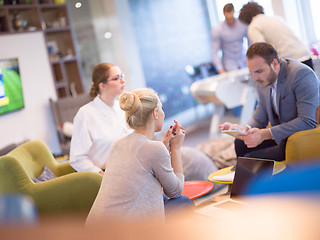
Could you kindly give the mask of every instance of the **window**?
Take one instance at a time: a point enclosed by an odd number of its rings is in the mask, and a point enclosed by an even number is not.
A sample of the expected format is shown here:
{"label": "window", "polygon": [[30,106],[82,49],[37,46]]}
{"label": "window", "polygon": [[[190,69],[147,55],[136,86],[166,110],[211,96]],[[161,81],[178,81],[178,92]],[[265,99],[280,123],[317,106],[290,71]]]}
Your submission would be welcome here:
{"label": "window", "polygon": [[[310,0],[310,4],[312,19],[314,24],[312,25],[316,26],[320,21],[320,16],[319,12],[320,6],[320,1],[318,0]],[[318,40],[320,39],[320,28],[318,27],[314,27],[315,35]]]}

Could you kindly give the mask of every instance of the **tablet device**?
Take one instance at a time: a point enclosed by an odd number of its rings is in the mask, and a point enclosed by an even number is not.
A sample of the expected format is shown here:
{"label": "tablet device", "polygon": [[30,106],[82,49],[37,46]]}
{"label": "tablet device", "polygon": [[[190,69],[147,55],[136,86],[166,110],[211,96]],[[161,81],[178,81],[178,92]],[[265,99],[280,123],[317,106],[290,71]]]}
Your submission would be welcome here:
{"label": "tablet device", "polygon": [[246,135],[241,131],[237,130],[222,130],[222,132],[234,137],[238,136],[238,135],[242,136]]}

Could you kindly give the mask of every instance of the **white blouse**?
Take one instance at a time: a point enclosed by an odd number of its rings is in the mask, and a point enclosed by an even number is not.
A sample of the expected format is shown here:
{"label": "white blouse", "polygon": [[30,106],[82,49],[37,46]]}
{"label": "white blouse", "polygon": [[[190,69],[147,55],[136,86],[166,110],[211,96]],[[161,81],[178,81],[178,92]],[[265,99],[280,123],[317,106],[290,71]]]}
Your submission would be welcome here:
{"label": "white blouse", "polygon": [[111,108],[106,104],[97,96],[94,100],[80,108],[73,121],[74,127],[71,143],[70,152],[70,164],[76,171],[85,171],[98,172],[102,169],[105,169],[107,157],[108,157],[112,144],[117,140],[129,134],[132,130],[126,125],[125,116],[125,112],[120,107],[118,101],[115,101],[114,106]]}

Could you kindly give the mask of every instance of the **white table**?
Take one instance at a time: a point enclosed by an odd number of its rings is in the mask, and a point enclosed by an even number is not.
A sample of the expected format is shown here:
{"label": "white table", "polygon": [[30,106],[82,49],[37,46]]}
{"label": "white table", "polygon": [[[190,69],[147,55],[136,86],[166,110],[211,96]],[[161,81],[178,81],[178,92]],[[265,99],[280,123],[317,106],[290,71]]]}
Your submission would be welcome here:
{"label": "white table", "polygon": [[249,72],[247,68],[236,70],[213,76],[194,82],[190,88],[191,93],[194,98],[202,104],[213,103],[215,104],[215,110],[211,120],[210,131],[210,138],[215,137],[218,133],[218,127],[221,118],[224,114],[225,107],[228,108],[232,108],[242,106],[242,110],[240,118],[240,125],[246,125],[250,119],[254,110],[257,99],[256,83],[249,79]]}

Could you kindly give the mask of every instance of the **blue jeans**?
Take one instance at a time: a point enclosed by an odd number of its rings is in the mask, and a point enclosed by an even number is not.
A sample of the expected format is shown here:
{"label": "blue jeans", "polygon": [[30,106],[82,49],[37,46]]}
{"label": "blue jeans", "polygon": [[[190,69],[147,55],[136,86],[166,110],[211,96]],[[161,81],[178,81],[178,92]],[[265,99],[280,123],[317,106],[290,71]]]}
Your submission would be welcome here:
{"label": "blue jeans", "polygon": [[0,194],[0,228],[6,226],[14,226],[24,224],[36,225],[38,222],[38,213],[37,208],[33,200],[27,196],[22,194],[16,194]]}
{"label": "blue jeans", "polygon": [[177,198],[173,198],[169,199],[165,194],[163,194],[164,204],[165,213],[166,215],[174,211],[179,210],[184,210],[182,209],[188,210],[193,208],[193,204],[190,198],[187,197],[182,195],[181,196]]}

